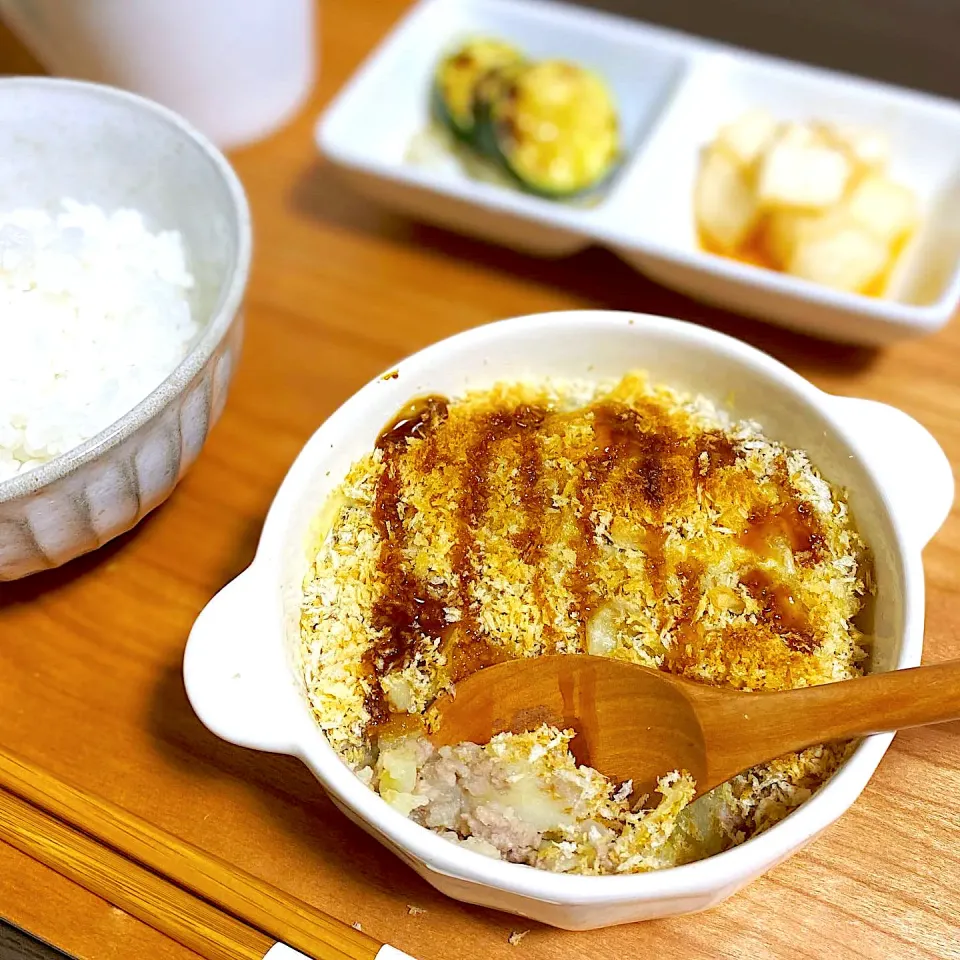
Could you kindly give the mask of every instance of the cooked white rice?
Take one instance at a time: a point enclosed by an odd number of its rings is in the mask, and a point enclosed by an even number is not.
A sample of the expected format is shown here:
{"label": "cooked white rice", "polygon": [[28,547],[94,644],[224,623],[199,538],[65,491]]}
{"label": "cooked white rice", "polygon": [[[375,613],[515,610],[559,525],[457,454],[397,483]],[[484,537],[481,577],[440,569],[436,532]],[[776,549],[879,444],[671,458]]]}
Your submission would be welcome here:
{"label": "cooked white rice", "polygon": [[150,232],[137,210],[122,209],[109,213],[97,206],[64,199],[58,214],[32,208],[0,214],[0,481],[18,475],[79,445],[116,421],[157,387],[182,360],[198,330],[188,297],[195,280],[188,270],[182,238],[177,231]]}

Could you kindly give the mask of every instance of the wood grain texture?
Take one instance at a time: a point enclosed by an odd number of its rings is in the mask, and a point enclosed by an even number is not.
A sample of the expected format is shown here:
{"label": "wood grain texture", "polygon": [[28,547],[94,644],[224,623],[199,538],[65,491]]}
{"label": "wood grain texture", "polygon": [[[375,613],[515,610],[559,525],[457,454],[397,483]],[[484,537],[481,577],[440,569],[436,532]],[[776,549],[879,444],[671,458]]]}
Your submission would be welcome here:
{"label": "wood grain texture", "polygon": [[[12,815],[30,823],[39,822],[32,812],[56,818],[58,834],[69,843],[65,851],[36,845],[43,839],[30,829],[9,835],[9,827],[0,816],[0,837],[87,887],[86,874],[74,877],[76,858],[82,855],[96,858],[98,848],[103,848],[102,867],[115,888],[119,883],[124,901],[111,897],[110,902],[126,907],[127,887],[149,881],[141,893],[130,912],[149,923],[153,916],[137,908],[150,890],[163,888],[152,880],[162,880],[181,888],[171,891],[188,915],[209,923],[206,933],[230,932],[234,917],[253,930],[233,929],[235,940],[246,942],[254,931],[273,936],[268,945],[280,941],[318,960],[374,960],[383,944],[240,870],[235,866],[179,839],[119,807],[63,781],[42,769],[0,750],[0,811],[10,808],[12,799],[22,801],[27,810],[12,809]],[[182,923],[169,934],[181,942]],[[187,893],[202,899],[203,904],[190,904]],[[231,917],[218,918],[209,903]],[[86,836],[77,838],[74,831],[80,831]]]}
{"label": "wood grain texture", "polygon": [[[5,790],[0,789],[0,838],[28,855],[209,960],[262,960],[276,941],[188,893],[173,883],[110,849]],[[332,954],[317,954],[317,960],[341,960]]]}
{"label": "wood grain texture", "polygon": [[[280,135],[232,157],[252,202],[257,239],[244,354],[227,409],[198,462],[170,501],[129,535],[69,567],[0,588],[0,743],[147,819],[422,960],[506,959],[567,960],[584,956],[781,960],[803,958],[960,958],[960,722],[901,734],[858,804],[819,841],[722,906],[706,914],[579,935],[536,926],[516,949],[506,939],[531,923],[446,900],[338,813],[298,761],[241,750],[219,741],[198,724],[185,697],[180,672],[184,642],[192,621],[213,592],[250,562],[266,509],[291,460],[317,425],[374,373],[433,340],[489,320],[543,310],[589,307],[647,310],[701,322],[766,349],[826,389],[879,399],[900,406],[932,430],[956,466],[960,459],[960,324],[931,338],[880,352],[827,345],[692,303],[643,279],[611,255],[595,249],[555,263],[524,257],[394,217],[350,192],[315,155],[310,134],[315,115],[402,11],[404,0],[323,0],[321,77],[315,98]],[[960,566],[960,515],[956,510],[926,553],[928,661],[960,657],[960,611],[955,599]],[[85,919],[65,890],[62,907],[33,902],[0,874],[0,909],[40,935],[65,948],[85,936]],[[147,945],[118,955],[107,936],[85,944],[84,958],[153,957]],[[427,910],[410,916],[409,903]]]}
{"label": "wood grain texture", "polygon": [[[127,960],[134,957],[148,957],[152,960],[196,960],[197,955],[40,863],[0,841],[0,914],[21,928],[37,933],[44,929],[71,958],[97,957],[101,960]],[[21,960],[25,951],[18,947],[19,934],[14,933],[4,945],[9,955],[0,950],[1,960]]]}

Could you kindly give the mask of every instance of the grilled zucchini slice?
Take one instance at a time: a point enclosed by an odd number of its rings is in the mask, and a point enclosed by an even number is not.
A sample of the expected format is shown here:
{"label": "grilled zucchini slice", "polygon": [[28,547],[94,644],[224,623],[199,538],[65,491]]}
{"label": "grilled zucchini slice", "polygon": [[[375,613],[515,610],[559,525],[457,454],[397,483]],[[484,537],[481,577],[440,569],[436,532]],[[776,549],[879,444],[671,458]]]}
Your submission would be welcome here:
{"label": "grilled zucchini slice", "polygon": [[476,140],[482,150],[502,164],[523,189],[551,199],[567,199],[588,193],[604,183],[619,163],[622,151],[619,119],[615,103],[606,85],[597,75],[577,65],[562,61],[545,61],[493,73],[478,89]]}
{"label": "grilled zucchini slice", "polygon": [[501,66],[490,70],[479,79],[474,89],[473,108],[475,120],[475,127],[471,145],[485,159],[494,162],[497,167],[502,169],[504,165],[500,147],[494,131],[493,114],[495,106],[502,100],[513,96],[512,91],[522,72],[528,68],[526,64],[521,62]]}
{"label": "grilled zucchini slice", "polygon": [[444,58],[435,72],[433,91],[433,105],[436,118],[460,139],[471,142],[475,132],[474,95],[476,84],[490,71],[503,66],[522,61],[522,55],[516,48],[500,40],[489,38],[476,38],[465,43]]}

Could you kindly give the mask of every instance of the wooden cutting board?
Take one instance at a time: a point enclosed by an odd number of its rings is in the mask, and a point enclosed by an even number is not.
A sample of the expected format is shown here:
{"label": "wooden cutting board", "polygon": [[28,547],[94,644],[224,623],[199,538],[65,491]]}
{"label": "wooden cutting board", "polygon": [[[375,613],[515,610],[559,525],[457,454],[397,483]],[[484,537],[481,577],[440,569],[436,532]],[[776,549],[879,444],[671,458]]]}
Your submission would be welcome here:
{"label": "wooden cutting board", "polygon": [[[130,535],[61,570],[0,587],[0,743],[350,922],[424,960],[634,958],[960,958],[960,723],[903,733],[857,805],[819,841],[724,905],[706,914],[583,934],[561,932],[445,899],[335,810],[306,769],[291,759],[248,752],[217,740],[197,722],[184,695],[179,666],[191,622],[211,595],[250,561],[265,511],[288,465],[315,427],[370,376],[427,343],[485,321],[538,311],[590,306],[642,310],[703,322],[768,350],[826,389],[885,400],[903,408],[933,430],[956,466],[960,464],[960,323],[929,339],[875,352],[817,342],[695,304],[645,280],[607,253],[593,249],[558,263],[531,259],[396,218],[350,192],[315,155],[311,128],[318,111],[403,11],[404,0],[323,0],[320,88],[300,117],[278,136],[232,157],[251,198],[257,234],[244,357],[224,415],[201,458],[170,501]],[[183,960],[190,954],[11,850],[0,847],[0,914],[81,957]],[[927,661],[960,656],[960,519],[956,510],[927,552]],[[31,61],[7,34],[0,32],[0,70],[29,70]],[[531,930],[517,947],[507,943],[512,931]]]}

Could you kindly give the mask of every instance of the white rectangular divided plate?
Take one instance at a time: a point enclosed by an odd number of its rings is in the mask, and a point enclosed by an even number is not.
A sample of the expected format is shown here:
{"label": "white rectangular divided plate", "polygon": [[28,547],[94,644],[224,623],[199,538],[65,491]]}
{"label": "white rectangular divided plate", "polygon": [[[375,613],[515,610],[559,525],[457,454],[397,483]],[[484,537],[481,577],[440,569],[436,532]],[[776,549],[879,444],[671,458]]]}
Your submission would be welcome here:
{"label": "white rectangular divided plate", "polygon": [[[699,299],[824,337],[866,343],[883,343],[932,332],[947,323],[960,301],[960,103],[750,53],[624,19],[544,0],[420,0],[357,72],[318,121],[316,136],[320,151],[370,197],[412,216],[529,253],[561,257],[596,242],[610,248],[643,273]],[[719,126],[753,105],[767,108],[779,118],[853,122],[886,131],[893,150],[891,173],[914,190],[922,204],[924,226],[905,251],[885,299],[840,293],[793,277],[708,254],[697,248],[691,197],[700,149],[713,138]],[[514,43],[532,57],[568,57],[604,75],[618,100],[628,157],[594,206],[559,203],[470,178],[455,165],[416,166],[405,159],[410,142],[429,125],[431,77],[439,57],[462,37],[490,34]]]}

